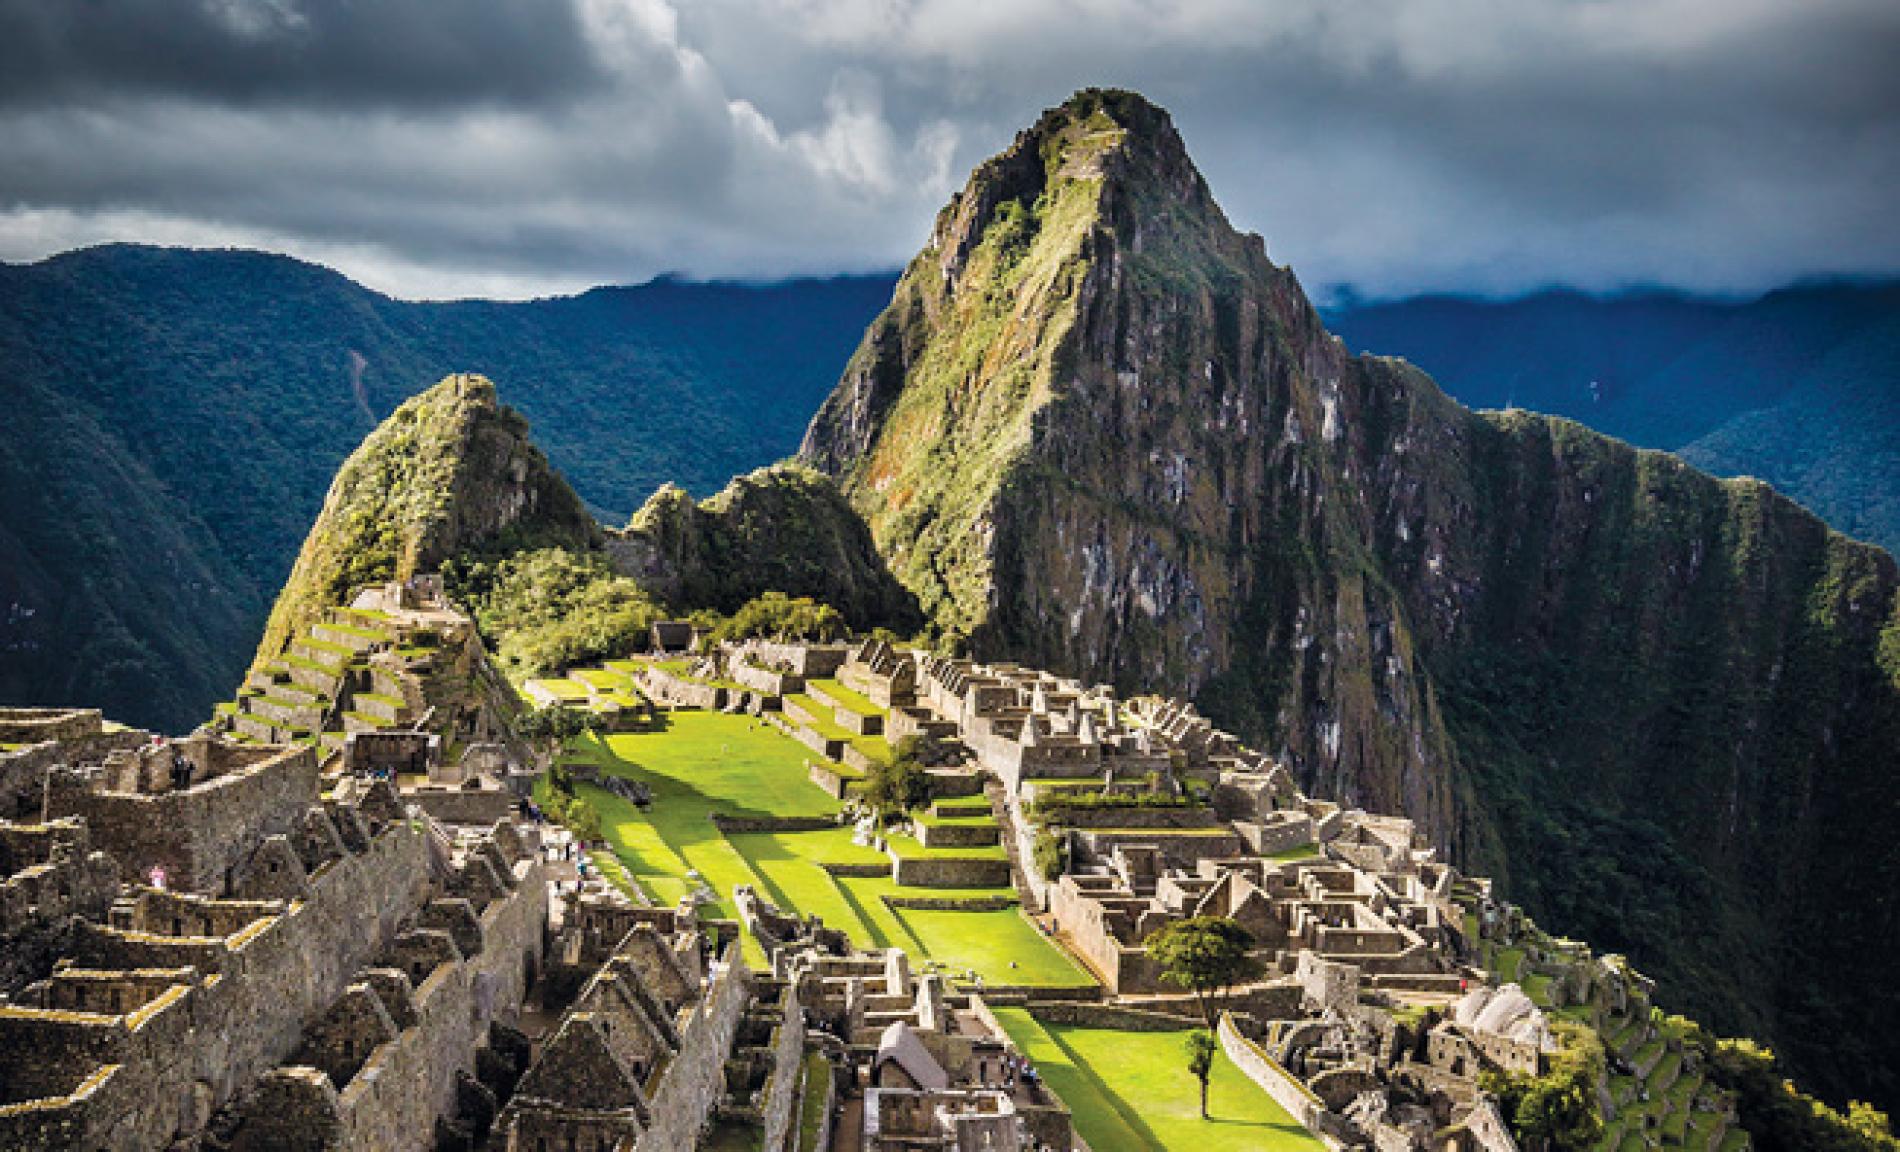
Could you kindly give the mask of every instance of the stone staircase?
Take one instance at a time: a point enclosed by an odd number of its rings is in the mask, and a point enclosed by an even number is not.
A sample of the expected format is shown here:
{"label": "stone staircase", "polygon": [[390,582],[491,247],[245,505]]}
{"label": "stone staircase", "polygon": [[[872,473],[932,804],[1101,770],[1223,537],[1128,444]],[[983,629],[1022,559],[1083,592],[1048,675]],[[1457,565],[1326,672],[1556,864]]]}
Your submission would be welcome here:
{"label": "stone staircase", "polygon": [[281,657],[249,673],[235,701],[220,706],[214,723],[240,742],[316,744],[327,752],[339,748],[348,733],[403,727],[414,722],[415,716],[403,675],[370,662],[370,656],[399,646],[406,637],[384,614],[347,608],[334,608],[304,634],[294,638]]}

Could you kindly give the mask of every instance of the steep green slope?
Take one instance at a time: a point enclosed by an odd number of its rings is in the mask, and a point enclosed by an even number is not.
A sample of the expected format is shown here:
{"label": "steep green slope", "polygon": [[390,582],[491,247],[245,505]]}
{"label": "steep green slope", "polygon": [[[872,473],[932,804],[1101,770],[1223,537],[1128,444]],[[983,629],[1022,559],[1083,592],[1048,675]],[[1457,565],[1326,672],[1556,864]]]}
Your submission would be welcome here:
{"label": "steep green slope", "polygon": [[240,675],[334,471],[351,449],[403,400],[452,371],[479,371],[505,381],[553,459],[595,509],[617,523],[667,480],[709,493],[735,474],[784,456],[889,290],[890,278],[869,277],[756,286],[665,282],[521,304],[396,302],[323,268],[263,253],[108,246],[0,270],[0,398],[19,413],[4,437],[13,468],[0,507],[0,535],[23,546],[0,559],[0,700],[110,704],[122,719],[178,731],[197,722]]}
{"label": "steep green slope", "polygon": [[[153,475],[144,456],[42,387],[27,383],[6,389],[6,433],[0,440],[0,643],[0,699],[12,703],[88,703],[115,717],[204,714],[203,701],[228,692],[233,672],[201,659],[207,645],[242,652],[253,640],[256,597],[222,578],[230,565],[203,524]],[[58,470],[43,467],[49,456],[64,462]]]}
{"label": "steep green slope", "polygon": [[497,401],[493,384],[484,377],[456,374],[398,407],[342,465],[272,611],[253,666],[279,657],[287,643],[360,586],[439,571],[446,562],[473,554],[559,548],[583,552],[598,548],[601,533],[576,495],[529,440],[526,420]]}
{"label": "steep green slope", "polygon": [[1765,1033],[1825,1090],[1894,1099],[1900,1017],[1876,970],[1900,945],[1900,911],[1881,894],[1900,874],[1900,841],[1881,830],[1893,815],[1900,744],[1900,676],[1876,660],[1883,631],[1900,648],[1900,574],[1888,554],[1849,541],[1760,484],[1721,481],[1550,417],[1472,414],[1403,362],[1353,357],[1324,328],[1294,278],[1222,217],[1164,113],[1131,94],[1089,91],[1048,114],[955,197],[806,436],[804,458],[840,479],[885,554],[941,630],[965,636],[976,652],[1194,696],[1210,714],[1292,761],[1310,791],[1377,808],[1403,807],[1465,860],[1496,874],[1550,927],[1628,950],[1665,984],[1664,997],[1726,1030]]}
{"label": "steep green slope", "polygon": [[441,572],[452,596],[471,611],[502,668],[520,676],[549,674],[577,663],[622,656],[644,645],[653,619],[705,609],[727,614],[768,591],[812,597],[839,610],[857,628],[915,629],[922,621],[914,600],[884,566],[866,527],[828,478],[793,465],[757,470],[697,505],[677,485],[661,488],[624,531],[604,532],[530,438],[526,419],[498,401],[495,385],[483,377],[458,373],[397,407],[342,464],[277,601],[253,663],[258,668],[281,656],[286,644],[363,585]]}

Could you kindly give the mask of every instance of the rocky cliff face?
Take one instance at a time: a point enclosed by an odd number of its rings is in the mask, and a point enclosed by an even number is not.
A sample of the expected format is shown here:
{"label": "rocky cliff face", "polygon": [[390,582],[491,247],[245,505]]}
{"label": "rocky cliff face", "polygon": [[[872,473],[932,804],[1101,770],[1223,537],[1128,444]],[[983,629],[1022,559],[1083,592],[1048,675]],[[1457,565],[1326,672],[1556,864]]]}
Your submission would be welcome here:
{"label": "rocky cliff face", "polygon": [[908,633],[923,622],[914,597],[894,579],[873,545],[868,529],[828,478],[796,465],[781,465],[740,476],[710,499],[696,504],[683,489],[670,484],[653,495],[622,532],[613,533],[606,545],[616,567],[669,603],[730,613],[766,590],[811,597],[839,609],[853,628],[888,627]]}
{"label": "rocky cliff face", "polygon": [[398,407],[342,465],[272,611],[256,660],[259,665],[277,657],[290,637],[305,629],[325,608],[341,603],[358,586],[438,570],[446,560],[466,553],[556,546],[581,550],[597,546],[601,533],[577,496],[529,439],[526,420],[497,401],[494,385],[484,377],[454,374]]}
{"label": "rocky cliff face", "polygon": [[1895,1009],[1863,1003],[1900,939],[1900,902],[1848,893],[1889,890],[1900,865],[1891,830],[1900,755],[1900,576],[1886,553],[1850,542],[1758,483],[1715,481],[1664,455],[1639,452],[1559,419],[1469,413],[1404,362],[1350,356],[1324,329],[1294,277],[1226,223],[1164,113],[1132,94],[1088,91],[1047,114],[953,199],[806,435],[803,458],[839,479],[894,569],[937,625],[985,656],[1018,658],[1126,687],[1176,690],[1294,764],[1309,790],[1371,807],[1402,807],[1460,857],[1494,872],[1550,926],[1630,951],[1665,981],[1665,999],[1693,1007],[1717,1027],[1770,1034],[1824,1088],[1894,1096]]}

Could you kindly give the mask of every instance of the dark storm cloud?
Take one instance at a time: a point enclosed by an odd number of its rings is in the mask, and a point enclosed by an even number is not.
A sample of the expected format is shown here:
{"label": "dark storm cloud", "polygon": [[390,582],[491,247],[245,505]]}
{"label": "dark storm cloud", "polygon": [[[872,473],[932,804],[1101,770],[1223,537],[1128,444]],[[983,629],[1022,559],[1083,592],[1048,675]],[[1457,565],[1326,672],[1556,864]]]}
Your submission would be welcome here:
{"label": "dark storm cloud", "polygon": [[603,79],[581,22],[567,4],[526,0],[0,0],[0,105],[71,103],[128,94],[240,103],[286,103],[352,107],[434,107],[483,103],[540,103],[571,99]]}
{"label": "dark storm cloud", "polygon": [[1075,87],[1105,83],[1137,88],[1169,107],[1227,213],[1316,286],[1350,283],[1375,294],[1429,288],[1508,291],[1559,281],[1597,289],[1647,282],[1741,292],[1816,273],[1900,272],[1900,239],[1889,206],[1900,168],[1900,6],[1889,0],[1154,0],[434,0],[377,4],[254,2],[21,4],[0,0],[0,256],[20,259],[103,238],[254,244],[299,252],[403,293],[536,292],[671,270],[746,277],[898,265],[923,241],[935,209],[972,166]]}

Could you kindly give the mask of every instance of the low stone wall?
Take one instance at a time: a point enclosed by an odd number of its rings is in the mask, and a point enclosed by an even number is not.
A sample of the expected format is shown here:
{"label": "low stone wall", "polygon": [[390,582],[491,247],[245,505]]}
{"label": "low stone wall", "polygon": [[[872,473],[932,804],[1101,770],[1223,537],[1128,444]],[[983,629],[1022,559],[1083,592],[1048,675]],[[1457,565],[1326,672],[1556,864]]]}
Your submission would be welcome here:
{"label": "low stone wall", "polygon": [[879,715],[866,715],[841,706],[834,710],[833,719],[841,727],[857,735],[864,736],[881,735],[884,731],[883,717]]}
{"label": "low stone wall", "polygon": [[880,878],[891,874],[891,867],[885,864],[865,863],[825,863],[820,866],[829,874],[835,877]]}
{"label": "low stone wall", "polygon": [[723,709],[727,703],[727,689],[682,677],[661,669],[648,666],[642,678],[643,691],[654,701],[670,705],[711,710]]}
{"label": "low stone wall", "polygon": [[915,887],[962,888],[1008,887],[1011,883],[1010,868],[1007,859],[936,857],[896,857],[892,877],[901,885]]}
{"label": "low stone wall", "polygon": [[1123,844],[1153,845],[1158,851],[1161,859],[1167,866],[1191,870],[1204,857],[1226,858],[1241,855],[1246,846],[1239,836],[1230,832],[1223,835],[1204,835],[1181,829],[1120,829],[1088,828],[1074,830],[1089,859],[1106,862],[1112,855],[1116,846]]}
{"label": "low stone wall", "polygon": [[855,773],[847,774],[837,766],[821,762],[808,762],[808,774],[811,781],[835,799],[844,800],[850,785],[860,779]]}
{"label": "low stone wall", "polygon": [[103,726],[102,713],[96,709],[44,708],[8,708],[0,708],[0,743],[19,744],[35,744],[47,741],[69,741],[100,734]]}
{"label": "low stone wall", "polygon": [[711,822],[723,834],[748,833],[787,833],[831,830],[839,826],[837,820],[829,817],[739,817],[716,813],[711,816]]}
{"label": "low stone wall", "polygon": [[1019,902],[1015,896],[953,897],[921,897],[885,894],[879,898],[889,907],[895,909],[954,911],[997,911],[1017,906]]}
{"label": "low stone wall", "polygon": [[767,665],[784,665],[799,675],[809,678],[822,678],[832,676],[849,659],[850,649],[843,645],[817,645],[802,643],[782,643],[756,639],[747,646]]}
{"label": "low stone wall", "polygon": [[825,758],[832,760],[839,760],[846,744],[841,740],[827,738],[812,728],[802,724],[794,724],[789,727],[789,736]]}
{"label": "low stone wall", "polygon": [[401,797],[404,802],[415,804],[435,820],[451,824],[490,825],[513,814],[515,799],[513,792],[500,788],[476,789],[429,786],[403,790]]}
{"label": "low stone wall", "polygon": [[805,686],[803,678],[796,674],[776,671],[756,666],[740,659],[730,665],[729,674],[733,681],[755,692],[767,695],[780,696],[803,691]]}
{"label": "low stone wall", "polygon": [[984,793],[984,776],[978,772],[936,768],[925,770],[930,783],[930,794],[933,799],[955,799],[973,797]]}
{"label": "low stone wall", "polygon": [[1321,1130],[1326,1109],[1319,1097],[1279,1064],[1258,1045],[1241,1034],[1235,1025],[1231,1014],[1223,1014],[1218,1026],[1218,1035],[1224,1051],[1240,1070],[1257,1084],[1297,1122],[1316,1134]]}
{"label": "low stone wall", "polygon": [[[33,821],[40,819],[45,793],[45,774],[56,765],[96,762],[112,751],[136,748],[150,741],[151,733],[142,730],[128,729],[32,743],[11,753],[0,753],[0,818]],[[7,743],[27,743],[23,741],[3,741]]]}
{"label": "low stone wall", "polygon": [[724,1070],[739,1020],[751,996],[751,976],[735,943],[726,951],[727,968],[714,979],[706,996],[689,1010],[679,1029],[681,1044],[678,1054],[666,1067],[650,1100],[651,1122],[634,1145],[636,1152],[676,1152],[696,1146],[699,1130],[725,1090]]}
{"label": "low stone wall", "polygon": [[1272,855],[1315,843],[1316,837],[1315,827],[1311,818],[1303,814],[1275,813],[1283,818],[1270,823],[1241,825],[1256,853],[1263,855]]}
{"label": "low stone wall", "polygon": [[891,709],[884,718],[884,729],[889,740],[894,744],[907,737],[915,736],[920,738],[940,740],[955,737],[958,733],[957,725],[953,722],[937,720],[925,709],[913,707]]}
{"label": "low stone wall", "polygon": [[1035,814],[1042,823],[1078,828],[1183,830],[1214,827],[1221,823],[1212,810],[1204,806],[1188,807],[1101,807],[1077,805],[1041,804],[1034,807]]}
{"label": "low stone wall", "polygon": [[920,821],[915,825],[918,842],[928,848],[982,847],[1000,843],[1000,829],[995,823],[937,823]]}
{"label": "low stone wall", "polygon": [[1100,1029],[1141,1032],[1174,1032],[1190,1030],[1201,1026],[1199,1018],[1191,1014],[1181,1015],[1093,1002],[1069,1002],[1049,1000],[1029,1003],[1028,1010],[1038,1021]]}
{"label": "low stone wall", "polygon": [[839,757],[845,765],[861,773],[869,774],[879,767],[878,762],[863,752],[854,744],[840,742]]}

